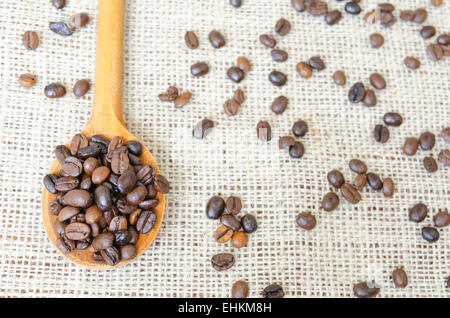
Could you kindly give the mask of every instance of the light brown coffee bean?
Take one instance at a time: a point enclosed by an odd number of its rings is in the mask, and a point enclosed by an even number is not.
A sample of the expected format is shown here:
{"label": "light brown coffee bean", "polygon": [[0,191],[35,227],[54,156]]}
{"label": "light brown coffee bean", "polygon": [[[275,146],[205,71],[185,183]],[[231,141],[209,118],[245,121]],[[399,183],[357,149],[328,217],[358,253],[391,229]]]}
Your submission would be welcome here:
{"label": "light brown coffee bean", "polygon": [[297,64],[296,69],[299,75],[304,78],[310,78],[312,75],[312,68],[308,64],[304,62],[301,62]]}
{"label": "light brown coffee bean", "polygon": [[392,179],[390,178],[385,178],[383,181],[382,192],[385,197],[392,197],[395,191],[395,185]]}
{"label": "light brown coffee bean", "polygon": [[218,227],[214,233],[214,237],[216,241],[220,243],[224,243],[228,242],[231,238],[233,234],[233,230],[232,230],[228,228],[224,225],[222,225]]}
{"label": "light brown coffee bean", "polygon": [[359,191],[360,191],[364,188],[367,183],[367,178],[365,174],[358,174],[355,178],[353,184],[354,187]]}
{"label": "light brown coffee bean", "polygon": [[370,75],[370,82],[373,87],[377,89],[384,89],[386,86],[386,82],[383,77],[379,74],[378,73],[374,73]]}
{"label": "light brown coffee bean", "polygon": [[245,100],[245,95],[242,89],[237,89],[234,93],[233,98],[240,106]]}
{"label": "light brown coffee bean", "polygon": [[228,99],[224,104],[223,107],[225,114],[227,114],[229,116],[234,116],[238,113],[239,107],[239,105],[236,100],[232,99]]}
{"label": "light brown coffee bean", "polygon": [[380,48],[384,43],[384,38],[381,34],[377,33],[373,33],[375,34],[371,34],[369,38],[370,44],[372,48]]}
{"label": "light brown coffee bean", "polygon": [[410,69],[414,70],[419,68],[421,64],[419,60],[413,57],[409,57],[411,56],[404,58],[404,62],[405,66],[409,68]]}
{"label": "light brown coffee bean", "polygon": [[199,47],[199,41],[197,35],[192,31],[187,31],[185,34],[185,42],[188,48],[193,49],[195,49]]}
{"label": "light brown coffee bean", "polygon": [[192,93],[190,92],[183,92],[175,99],[174,103],[174,107],[177,108],[181,108],[185,106],[190,100],[192,96]]}
{"label": "light brown coffee bean", "polygon": [[400,288],[405,288],[408,284],[408,278],[406,273],[403,268],[398,268],[394,270],[392,274],[393,284],[394,282],[395,287]]}
{"label": "light brown coffee bean", "polygon": [[351,185],[347,183],[344,183],[341,187],[340,189],[341,193],[346,200],[350,203],[352,204],[356,204],[361,201],[361,196],[358,190],[356,189]]}
{"label": "light brown coffee bean", "polygon": [[436,227],[445,227],[450,225],[450,214],[446,211],[439,211],[435,216],[434,214],[433,220]]}
{"label": "light brown coffee bean", "polygon": [[21,86],[28,88],[30,88],[34,86],[36,82],[36,76],[32,74],[27,73],[25,74],[20,75],[18,81]]}
{"label": "light brown coffee bean", "polygon": [[336,71],[333,75],[333,79],[336,84],[340,86],[342,86],[346,84],[346,77],[344,72],[342,71]]}
{"label": "light brown coffee bean", "polygon": [[237,60],[237,67],[239,67],[242,71],[246,72],[246,73],[251,71],[251,65],[249,61],[246,57],[240,56]]}
{"label": "light brown coffee bean", "polygon": [[164,102],[168,102],[175,101],[178,96],[178,89],[174,86],[170,86],[165,92],[158,95],[159,99]]}
{"label": "light brown coffee bean", "polygon": [[404,144],[403,147],[403,153],[409,156],[414,156],[417,151],[419,143],[418,139],[413,137],[411,137],[406,139]]}
{"label": "light brown coffee bean", "polygon": [[24,33],[22,37],[22,41],[24,46],[27,50],[35,50],[39,45],[40,41],[37,33],[33,31],[28,31]]}
{"label": "light brown coffee bean", "polygon": [[238,231],[232,236],[231,243],[235,248],[241,248],[246,246],[248,242],[248,237],[246,233],[242,231]]}
{"label": "light brown coffee bean", "polygon": [[287,35],[290,31],[291,30],[291,26],[290,22],[283,18],[279,19],[281,20],[278,20],[275,26],[275,30],[278,35],[283,36]]}
{"label": "light brown coffee bean", "polygon": [[231,292],[231,298],[247,298],[249,294],[249,287],[246,281],[238,281],[233,284]]}

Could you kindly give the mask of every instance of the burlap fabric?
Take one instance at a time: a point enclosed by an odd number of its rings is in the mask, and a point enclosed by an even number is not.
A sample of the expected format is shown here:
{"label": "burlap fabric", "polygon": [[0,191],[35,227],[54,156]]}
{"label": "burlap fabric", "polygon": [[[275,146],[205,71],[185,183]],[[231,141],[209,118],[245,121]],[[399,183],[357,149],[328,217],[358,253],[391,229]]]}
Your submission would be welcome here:
{"label": "burlap fabric", "polygon": [[[432,224],[432,215],[449,205],[449,170],[441,165],[435,174],[426,173],[421,161],[429,152],[420,151],[413,157],[407,157],[400,151],[405,138],[428,130],[436,134],[450,124],[450,76],[449,59],[434,63],[426,57],[425,47],[436,39],[424,40],[419,36],[420,25],[399,21],[390,29],[364,23],[363,16],[344,15],[342,21],[331,28],[320,18],[292,10],[289,0],[246,0],[240,9],[231,8],[227,0],[128,0],[126,6],[124,91],[123,103],[124,117],[129,129],[149,147],[163,174],[171,181],[172,191],[167,197],[166,214],[160,231],[153,245],[135,262],[117,270],[102,272],[87,270],[70,263],[57,252],[47,239],[41,221],[42,179],[53,159],[53,148],[84,128],[89,116],[93,97],[91,92],[80,100],[74,97],[70,89],[77,79],[86,78],[93,80],[96,42],[96,0],[71,0],[63,11],[58,11],[46,1],[2,0],[0,6],[0,296],[127,297],[228,297],[234,281],[242,279],[249,281],[251,297],[258,297],[261,290],[270,283],[281,283],[288,297],[351,297],[354,282],[374,279],[381,288],[380,297],[450,297],[450,289],[445,287],[445,280],[450,274],[450,228],[440,229],[441,239],[432,245],[420,236],[421,227]],[[397,191],[390,200],[369,189],[362,191],[363,200],[356,206],[342,201],[337,210],[329,214],[320,209],[321,198],[331,189],[325,176],[332,168],[341,169],[349,181],[355,177],[346,164],[354,157],[364,160],[372,171],[395,180]],[[204,209],[209,197],[216,195],[239,195],[243,201],[243,213],[255,214],[260,228],[250,236],[248,246],[238,250],[215,242],[212,235],[219,222],[205,218]],[[377,92],[378,106],[371,108],[348,103],[347,93],[352,82],[361,81],[368,85],[369,74],[379,72],[387,80],[387,89]],[[290,134],[291,125],[300,117],[308,122],[310,131],[302,140],[307,150],[301,160],[292,160],[286,152],[278,150],[277,137]],[[450,32],[450,5],[448,1],[436,9],[426,0],[395,1],[397,17],[401,9],[425,7],[430,12],[425,24],[435,25],[439,33]],[[278,46],[289,53],[289,61],[279,64],[272,61],[269,50],[259,43],[258,36],[264,33],[274,34],[274,24],[282,16],[292,22],[292,31],[285,37],[277,36]],[[93,22],[67,39],[53,33],[48,28],[49,21],[57,21],[78,12],[89,12]],[[386,144],[375,143],[372,130],[387,111],[398,111],[405,120],[401,127],[390,129],[391,137]],[[160,102],[157,97],[170,84],[193,93],[192,101],[182,109],[175,109],[172,104]],[[321,56],[328,67],[306,81],[295,73],[296,63],[315,55]],[[226,71],[242,55],[247,56],[254,67],[239,86],[226,77]],[[247,98],[236,117],[227,117],[221,107],[237,87],[243,88]],[[220,252],[233,252],[237,264],[228,271],[216,272],[210,265],[210,256]],[[205,117],[215,120],[216,128],[203,140],[192,139],[192,129],[195,123]],[[429,206],[430,214],[420,225],[408,221],[408,208],[421,201]],[[66,84],[69,92],[63,99],[49,100],[43,94],[44,85],[57,81]],[[311,211],[317,216],[317,228],[308,232],[297,227],[295,220],[300,211]],[[390,278],[392,270],[403,265],[411,281],[406,289],[395,289]],[[36,30],[42,43],[36,51],[25,51],[20,38],[26,30]],[[273,130],[273,140],[267,144],[256,139],[256,125],[259,120],[269,120]],[[278,116],[269,111],[272,100],[283,93],[290,101],[286,112]],[[228,41],[225,47],[215,51],[206,38],[212,29],[220,30]],[[275,69],[288,74],[287,86],[278,89],[268,82],[268,74]],[[189,66],[198,61],[208,61],[211,73],[201,78],[192,78]],[[30,89],[24,89],[16,82],[19,75],[28,72],[38,75],[38,84]],[[196,50],[188,50],[183,41],[185,30],[193,30],[199,35],[200,47]],[[419,57],[423,65],[416,71],[407,70],[401,61],[408,55]],[[386,39],[381,49],[370,49],[368,36],[379,31]],[[334,85],[332,75],[338,68],[346,71],[348,82],[344,88]],[[449,146],[439,136],[432,155]],[[363,0],[363,12],[375,7],[378,1]],[[343,9],[345,2],[329,1],[329,7]]]}

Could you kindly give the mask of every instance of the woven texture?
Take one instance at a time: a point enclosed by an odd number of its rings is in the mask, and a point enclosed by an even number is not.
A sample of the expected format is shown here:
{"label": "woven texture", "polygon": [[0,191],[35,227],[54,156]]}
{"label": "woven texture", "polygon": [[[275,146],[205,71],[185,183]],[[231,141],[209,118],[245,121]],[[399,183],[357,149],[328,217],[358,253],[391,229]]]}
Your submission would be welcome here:
{"label": "woven texture", "polygon": [[[403,156],[401,148],[406,137],[417,136],[427,130],[437,134],[450,123],[450,66],[448,58],[434,63],[426,57],[425,47],[436,39],[423,40],[418,33],[422,25],[399,21],[390,28],[365,23],[362,15],[381,1],[360,1],[364,12],[356,17],[343,12],[343,19],[333,27],[326,25],[323,18],[293,11],[289,0],[245,0],[241,8],[235,9],[225,0],[129,0],[126,4],[124,91],[123,104],[124,118],[130,131],[147,145],[165,176],[171,181],[172,191],[167,196],[166,213],[159,233],[153,244],[137,261],[117,270],[100,272],[85,269],[70,263],[57,252],[47,239],[41,220],[42,179],[53,159],[53,148],[83,129],[89,117],[93,97],[91,92],[80,100],[74,97],[70,89],[78,79],[87,78],[94,82],[97,0],[71,0],[63,11],[57,10],[47,1],[24,1],[2,0],[0,8],[0,296],[25,297],[228,297],[234,281],[242,279],[249,281],[251,297],[258,297],[264,287],[272,283],[282,284],[287,297],[350,297],[354,282],[374,279],[381,288],[380,297],[450,297],[450,289],[445,287],[445,280],[450,274],[450,228],[439,229],[441,240],[431,245],[420,236],[421,227],[432,224],[432,215],[449,206],[449,170],[441,164],[435,174],[426,173],[421,160],[430,152],[418,151],[414,157]],[[321,198],[331,189],[325,176],[331,169],[340,169],[349,181],[356,176],[347,166],[351,158],[363,159],[371,171],[394,180],[397,190],[393,198],[384,198],[382,194],[366,189],[362,192],[363,200],[356,206],[342,200],[337,210],[327,213],[320,209]],[[217,193],[225,197],[233,194],[242,198],[244,212],[257,216],[259,229],[250,235],[248,246],[239,250],[216,242],[211,235],[220,222],[207,219],[203,211],[209,198]],[[347,93],[353,83],[360,81],[369,86],[369,75],[374,72],[382,74],[387,82],[387,89],[376,92],[379,104],[372,108],[348,103]],[[427,8],[429,15],[424,25],[434,25],[439,33],[450,32],[450,2],[434,8],[427,0],[395,0],[397,18],[401,9]],[[306,150],[302,160],[291,159],[286,151],[278,150],[278,136],[289,135],[293,123],[300,118],[306,120],[311,131],[302,139]],[[278,64],[272,61],[269,50],[259,43],[258,36],[264,33],[275,34],[274,25],[281,16],[292,22],[292,31],[285,37],[276,36],[279,47],[289,53],[288,61]],[[78,12],[89,12],[93,23],[67,38],[52,33],[47,26],[50,21],[58,21]],[[399,112],[404,118],[403,126],[390,128],[391,139],[385,144],[375,143],[372,130],[389,110]],[[157,97],[169,84],[193,93],[192,101],[182,109],[175,109],[171,103],[161,103]],[[320,55],[328,67],[307,80],[298,77],[294,65],[316,55]],[[231,83],[225,72],[242,55],[248,57],[254,68],[239,85]],[[227,117],[221,107],[239,86],[248,96],[236,117]],[[235,267],[218,273],[210,266],[210,258],[218,252],[232,252],[236,259]],[[193,124],[206,117],[213,119],[217,126],[204,140],[192,139]],[[408,221],[408,208],[419,202],[429,205],[430,214],[420,225]],[[49,100],[43,96],[44,86],[55,81],[64,83],[69,91],[63,99]],[[295,220],[298,212],[311,211],[317,217],[317,228],[308,232],[297,227]],[[395,289],[389,276],[397,266],[403,266],[409,275],[409,286],[404,289]],[[25,51],[20,38],[27,30],[37,30],[42,43],[36,51]],[[256,123],[266,119],[272,126],[274,139],[266,144],[256,138]],[[223,33],[227,41],[226,47],[216,50],[208,42],[208,32],[215,29]],[[290,101],[286,112],[278,116],[270,111],[271,101],[284,94]],[[209,62],[210,74],[193,79],[188,68],[199,60]],[[287,73],[288,85],[278,88],[268,82],[268,74],[275,69]],[[18,84],[17,79],[21,73],[34,73],[39,77],[36,86],[27,90]],[[186,30],[194,30],[200,38],[200,48],[191,51],[183,44]],[[402,64],[405,56],[415,56],[423,62],[420,69],[411,72]],[[368,36],[379,31],[385,38],[385,44],[379,49],[370,49]],[[340,69],[347,74],[347,85],[341,88],[333,83],[331,74]],[[439,137],[431,153],[435,156],[449,146]],[[329,1],[329,8],[343,10],[345,2]]]}

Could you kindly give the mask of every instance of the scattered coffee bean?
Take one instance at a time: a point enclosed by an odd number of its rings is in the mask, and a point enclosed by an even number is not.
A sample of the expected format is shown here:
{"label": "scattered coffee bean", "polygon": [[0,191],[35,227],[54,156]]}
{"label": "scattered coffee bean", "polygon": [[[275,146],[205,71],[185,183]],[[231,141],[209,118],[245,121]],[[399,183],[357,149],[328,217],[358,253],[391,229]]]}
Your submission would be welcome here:
{"label": "scattered coffee bean", "polygon": [[57,83],[53,83],[48,85],[47,85],[44,90],[44,93],[46,97],[51,98],[58,98],[62,97],[66,94],[66,90],[64,86],[61,84]]}
{"label": "scattered coffee bean", "polygon": [[59,22],[50,22],[49,27],[52,32],[53,30],[53,32],[63,36],[69,36],[73,34],[74,30],[74,28],[68,26],[65,22],[61,21]]}
{"label": "scattered coffee bean", "polygon": [[392,112],[391,112],[384,114],[383,120],[386,125],[391,126],[397,127],[401,125],[403,120],[402,116],[400,114]]}
{"label": "scattered coffee bean", "polygon": [[295,144],[295,139],[291,136],[283,136],[279,138],[278,146],[279,144],[279,149],[288,149]]}
{"label": "scattered coffee bean", "polygon": [[358,159],[353,159],[349,161],[349,167],[352,171],[357,173],[360,174],[365,174],[367,171],[367,165],[362,161]]}
{"label": "scattered coffee bean", "polygon": [[312,230],[316,225],[316,219],[314,215],[313,215],[309,212],[301,212],[297,217],[296,222],[298,226],[306,230]]}
{"label": "scattered coffee bean", "polygon": [[245,95],[242,89],[237,89],[234,93],[233,98],[240,106],[245,100]]}
{"label": "scattered coffee bean", "polygon": [[374,73],[370,75],[370,82],[373,87],[377,89],[383,89],[386,87],[386,83],[384,79],[381,75],[377,73]]}
{"label": "scattered coffee bean", "polygon": [[246,281],[238,281],[233,284],[231,292],[231,298],[247,298],[249,294],[249,287]]}
{"label": "scattered coffee bean", "polygon": [[379,11],[375,9],[369,11],[365,14],[364,19],[368,24],[374,24],[379,21],[380,16]]}
{"label": "scattered coffee bean", "polygon": [[285,85],[287,80],[287,76],[283,73],[278,71],[272,71],[269,75],[269,81],[274,85],[280,87]]}
{"label": "scattered coffee bean", "polygon": [[406,273],[403,268],[398,268],[394,270],[392,274],[393,284],[394,282],[395,287],[400,288],[405,288],[408,284],[408,278]]}
{"label": "scattered coffee bean", "polygon": [[258,227],[256,219],[253,215],[249,214],[245,214],[241,219],[241,225],[245,233],[251,233],[257,230]]}
{"label": "scattered coffee bean", "polygon": [[367,173],[366,178],[367,176],[367,181],[370,187],[374,190],[378,191],[382,189],[383,187],[383,183],[378,175],[374,173]]}
{"label": "scattered coffee bean", "polygon": [[230,0],[230,3],[233,7],[238,8],[242,5],[242,0]]}
{"label": "scattered coffee bean", "polygon": [[241,248],[246,246],[248,241],[248,237],[246,233],[242,231],[238,231],[232,236],[231,243],[235,248]]}
{"label": "scattered coffee bean", "polygon": [[210,132],[214,126],[214,122],[209,119],[206,118],[201,121],[197,123],[194,127],[193,132],[193,136],[198,139],[202,139],[206,137]]}
{"label": "scattered coffee bean", "polygon": [[353,187],[353,186],[347,183],[345,183],[341,186],[340,190],[342,195],[348,202],[352,204],[356,204],[361,201],[361,196],[358,190]]}
{"label": "scattered coffee bean", "polygon": [[58,179],[58,176],[54,174],[49,174],[45,176],[43,180],[44,185],[49,192],[53,194],[57,194],[58,192],[58,190],[56,188],[56,183]]}
{"label": "scattered coffee bean", "polygon": [[302,143],[298,141],[297,140],[294,145],[289,148],[289,153],[292,158],[298,159],[303,157],[304,153],[304,147]]}
{"label": "scattered coffee bean", "polygon": [[213,196],[208,202],[206,208],[205,213],[206,211],[206,216],[210,219],[218,219],[223,214],[225,207],[225,202],[221,197],[217,196]]}
{"label": "scattered coffee bean", "polygon": [[382,183],[382,192],[385,198],[386,197],[392,197],[395,191],[395,186],[393,180],[390,178],[385,178]]}
{"label": "scattered coffee bean", "polygon": [[450,143],[450,127],[448,127],[444,128],[441,132],[440,135],[442,138],[446,143]]}
{"label": "scattered coffee bean", "polygon": [[223,214],[220,218],[220,222],[228,228],[234,231],[238,231],[241,227],[241,223],[231,214]]}
{"label": "scattered coffee bean", "polygon": [[425,157],[423,160],[423,164],[425,169],[427,172],[432,173],[436,172],[438,170],[438,166],[436,160],[432,157]]}
{"label": "scattered coffee bean", "polygon": [[36,76],[32,74],[27,74],[29,73],[20,75],[18,80],[20,85],[24,87],[29,88],[35,85],[36,81]]}
{"label": "scattered coffee bean", "polygon": [[414,70],[419,68],[421,64],[419,60],[413,57],[406,57],[404,60],[404,62],[405,66],[409,68]]}
{"label": "scattered coffee bean", "polygon": [[338,196],[333,192],[328,192],[324,197],[321,204],[322,209],[328,212],[330,212],[334,210],[338,207],[340,201]]}
{"label": "scattered coffee bean", "polygon": [[175,100],[178,96],[178,90],[176,87],[172,86],[171,86],[163,93],[159,94],[159,99],[163,102],[171,102]]}
{"label": "scattered coffee bean", "polygon": [[333,79],[336,84],[340,86],[342,86],[346,84],[346,77],[344,72],[342,71],[336,71],[333,75]]}
{"label": "scattered coffee bean", "polygon": [[442,59],[444,53],[442,47],[438,44],[431,44],[427,47],[426,52],[428,57],[433,61],[438,61]]}
{"label": "scattered coffee bean", "polygon": [[210,32],[208,37],[211,44],[215,49],[220,48],[224,46],[225,44],[225,40],[222,34],[219,32],[215,30],[214,30]]}
{"label": "scattered coffee bean", "polygon": [[323,70],[327,67],[326,66],[322,59],[318,56],[315,56],[311,58],[310,57],[309,64],[311,67],[312,68],[319,71]]}
{"label": "scattered coffee bean", "polygon": [[365,186],[367,182],[367,178],[365,174],[358,174],[355,178],[353,184],[354,187],[359,191],[361,191]]}
{"label": "scattered coffee bean", "polygon": [[270,48],[274,48],[276,44],[276,41],[273,36],[266,34],[264,34],[259,37],[260,42],[265,46]]}
{"label": "scattered coffee bean", "polygon": [[428,14],[426,10],[422,8],[421,8],[414,10],[412,21],[416,23],[423,23],[426,19]]}
{"label": "scattered coffee bean", "polygon": [[272,59],[277,62],[283,62],[287,60],[288,58],[288,54],[286,51],[278,49],[273,49],[271,52]]}
{"label": "scattered coffee bean", "polygon": [[434,6],[438,7],[442,5],[443,4],[443,0],[431,0],[430,3]]}
{"label": "scattered coffee bean", "polygon": [[438,160],[445,166],[450,166],[450,150],[446,149],[441,151],[438,156]]}
{"label": "scattered coffee bean", "polygon": [[256,127],[258,139],[262,140],[263,141],[270,141],[272,137],[271,127],[269,123],[266,121],[260,121],[259,123],[258,121],[257,127]]}
{"label": "scattered coffee bean", "polygon": [[327,178],[330,184],[336,188],[340,188],[345,182],[345,179],[343,175],[340,171],[336,170],[332,170],[327,174]]}
{"label": "scattered coffee bean", "polygon": [[78,13],[71,16],[68,21],[69,25],[73,28],[81,28],[86,26],[90,21],[89,15],[86,13]]}
{"label": "scattered coffee bean", "polygon": [[363,104],[368,107],[371,107],[376,105],[377,101],[376,96],[374,91],[370,89],[367,89],[365,92],[365,94],[363,100]]}
{"label": "scattered coffee bean", "polygon": [[288,105],[288,99],[284,96],[280,96],[276,98],[274,98],[276,99],[272,102],[271,109],[275,114],[279,115],[283,113],[286,109]]}
{"label": "scattered coffee bean", "polygon": [[321,0],[310,0],[305,2],[306,6],[306,11],[312,15],[315,16],[325,15],[328,11],[328,8],[327,3]]}
{"label": "scattered coffee bean", "polygon": [[306,7],[305,2],[305,0],[291,0],[291,4],[294,9],[299,12],[301,12],[305,11]]}
{"label": "scattered coffee bean", "polygon": [[90,88],[90,84],[88,80],[84,79],[83,79],[76,82],[73,88],[73,92],[76,97],[81,97],[85,95],[89,90]]}
{"label": "scattered coffee bean", "polygon": [[191,66],[191,74],[196,77],[198,77],[206,75],[209,71],[209,65],[204,62],[200,62]]}
{"label": "scattered coffee bean", "polygon": [[388,3],[380,3],[382,4],[378,4],[378,7],[381,12],[390,12],[394,11],[395,8],[392,4]]}
{"label": "scattered coffee bean", "polygon": [[293,124],[292,131],[293,134],[298,137],[302,137],[305,136],[308,131],[308,126],[306,122],[302,120],[298,120]]}
{"label": "scattered coffee bean", "polygon": [[421,35],[423,39],[428,39],[432,37],[436,34],[436,30],[435,27],[431,26],[424,26],[420,31],[420,35]]}
{"label": "scattered coffee bean", "polygon": [[229,115],[227,116],[232,116],[236,115],[239,109],[239,105],[236,100],[232,99],[228,99],[224,104],[223,106],[225,114]]}
{"label": "scattered coffee bean", "polygon": [[221,243],[225,243],[229,241],[233,235],[233,230],[230,229],[223,225],[219,226],[214,233],[214,237],[217,242]]}
{"label": "scattered coffee bean", "polygon": [[422,203],[419,203],[415,205],[409,210],[409,220],[417,223],[422,222],[426,217],[428,213],[428,209],[427,206]]}
{"label": "scattered coffee bean", "polygon": [[244,79],[245,75],[244,71],[242,70],[238,67],[232,67],[228,69],[227,74],[228,78],[234,82],[237,83],[241,82]]}
{"label": "scattered coffee bean", "polygon": [[235,259],[233,255],[229,253],[221,253],[214,255],[211,259],[211,264],[214,269],[218,271],[221,271],[226,270],[230,268],[234,265],[235,261]]}
{"label": "scattered coffee bean", "polygon": [[421,134],[419,138],[419,144],[422,150],[430,150],[434,147],[435,143],[435,136],[433,133],[429,132],[425,132]]}
{"label": "scattered coffee bean", "polygon": [[275,31],[278,35],[283,36],[287,35],[290,31],[291,30],[291,26],[290,22],[283,18],[279,19],[281,20],[278,20],[275,26]]}
{"label": "scattered coffee bean", "polygon": [[342,13],[338,10],[332,10],[325,15],[325,20],[328,25],[333,25],[337,23],[341,20],[342,16]]}
{"label": "scattered coffee bean", "polygon": [[437,43],[441,45],[449,45],[450,43],[450,35],[448,34],[442,34],[437,37]]}
{"label": "scattered coffee bean", "polygon": [[183,108],[190,100],[192,96],[192,93],[190,92],[182,92],[174,101],[174,107],[180,109],[178,108]]}
{"label": "scattered coffee bean", "polygon": [[228,197],[225,203],[225,206],[228,212],[233,215],[238,215],[242,208],[242,203],[240,198],[235,196],[231,196],[229,197]]}
{"label": "scattered coffee bean", "polygon": [[246,57],[240,56],[242,57],[238,57],[237,61],[237,65],[242,71],[246,72],[246,73],[251,71],[251,65],[249,61]]}
{"label": "scattered coffee bean", "polygon": [[382,125],[376,125],[373,133],[375,141],[382,143],[384,143],[388,141],[389,137],[389,132],[388,128]]}
{"label": "scattered coffee bean", "polygon": [[354,295],[359,298],[369,298],[374,297],[379,293],[380,289],[376,287],[374,283],[362,282],[355,284],[353,288]]}
{"label": "scattered coffee bean", "polygon": [[438,241],[440,236],[439,232],[436,228],[432,227],[423,227],[421,233],[422,231],[422,237],[427,241],[431,243]]}
{"label": "scattered coffee bean", "polygon": [[350,89],[348,95],[349,100],[353,103],[357,103],[362,101],[365,95],[365,90],[364,85],[360,82],[356,82]]}
{"label": "scattered coffee bean", "polygon": [[52,3],[55,8],[59,9],[63,9],[65,7],[66,1],[64,0],[52,0]]}
{"label": "scattered coffee bean", "polygon": [[410,10],[402,10],[400,14],[400,19],[404,21],[412,21],[414,17],[414,11]]}
{"label": "scattered coffee bean", "polygon": [[406,155],[411,156],[413,156],[416,152],[418,148],[419,142],[417,138],[409,137],[411,138],[407,138],[405,142],[403,147],[403,151]]}
{"label": "scattered coffee bean", "polygon": [[280,285],[276,284],[271,284],[264,289],[262,293],[261,293],[263,298],[283,298],[285,294],[282,287]]}
{"label": "scattered coffee bean", "polygon": [[187,47],[191,49],[195,49],[199,47],[199,41],[197,35],[192,31],[187,31],[185,34],[185,42]]}
{"label": "scattered coffee bean", "polygon": [[445,227],[449,225],[450,225],[450,214],[446,211],[439,211],[433,218],[434,223],[436,227]]}
{"label": "scattered coffee bean", "polygon": [[304,62],[301,62],[297,64],[296,69],[299,75],[304,78],[310,78],[312,75],[312,69],[309,64],[308,64]]}
{"label": "scattered coffee bean", "polygon": [[385,27],[391,27],[396,22],[396,18],[392,13],[388,12],[381,12],[380,19],[380,24]]}
{"label": "scattered coffee bean", "polygon": [[39,42],[39,37],[37,33],[33,31],[28,31],[24,33],[22,37],[22,41],[24,46],[27,50],[34,50],[39,46],[40,40]]}
{"label": "scattered coffee bean", "polygon": [[381,34],[377,33],[373,33],[375,34],[371,34],[369,38],[371,47],[373,48],[377,48],[381,47],[384,43],[384,38]]}
{"label": "scattered coffee bean", "polygon": [[355,15],[359,14],[361,12],[361,8],[360,7],[356,2],[350,1],[351,2],[347,2],[345,6],[345,11],[348,13]]}

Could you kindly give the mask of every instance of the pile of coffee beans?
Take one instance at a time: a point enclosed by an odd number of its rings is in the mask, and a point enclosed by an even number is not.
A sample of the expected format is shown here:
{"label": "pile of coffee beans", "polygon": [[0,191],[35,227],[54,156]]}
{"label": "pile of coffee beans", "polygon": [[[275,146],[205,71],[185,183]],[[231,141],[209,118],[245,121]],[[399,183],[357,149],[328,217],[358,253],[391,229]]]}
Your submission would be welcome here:
{"label": "pile of coffee beans", "polygon": [[95,262],[107,264],[111,266],[117,265],[120,261],[133,259],[136,255],[136,244],[140,234],[147,234],[154,226],[158,217],[153,211],[159,204],[157,193],[168,193],[170,188],[169,182],[161,175],[157,174],[153,166],[143,164],[140,158],[144,147],[136,140],[125,142],[117,136],[110,140],[100,135],[95,135],[90,139],[82,134],[77,134],[72,139],[69,147],[62,145],[55,147],[55,155],[61,166],[59,174],[50,174],[45,176],[43,182],[49,192],[56,195],[56,200],[50,202],[49,213],[55,216],[54,228],[59,237],[56,242],[57,247],[64,253],[69,253],[75,250],[87,250],[92,253],[91,257]]}
{"label": "pile of coffee beans", "polygon": [[[293,158],[298,159],[303,157],[305,150],[303,143],[295,140],[292,136],[283,136],[279,138],[278,145],[280,149],[285,149],[289,151],[289,155]],[[308,126],[305,121],[300,119],[293,124],[292,128],[292,132],[294,136],[299,137],[304,137],[308,131]]]}
{"label": "pile of coffee beans", "polygon": [[[441,210],[433,216],[434,227],[430,226],[426,226],[422,228],[421,233],[423,238],[427,241],[431,243],[438,241],[440,237],[439,231],[435,228],[441,228],[446,227],[450,225],[450,215],[447,210]],[[421,223],[428,215],[429,211],[428,207],[424,204],[420,202],[416,204],[411,208],[409,210],[409,220],[416,223]]]}
{"label": "pile of coffee beans", "polygon": [[299,62],[296,67],[297,73],[303,78],[310,78],[312,75],[313,70],[320,71],[325,70],[326,66],[322,59],[318,56],[314,56],[309,59],[308,62]]}
{"label": "pile of coffee beans", "polygon": [[158,95],[159,99],[163,102],[172,102],[174,103],[174,107],[178,109],[183,108],[190,100],[192,96],[192,93],[188,91],[183,93],[179,94],[179,90],[174,86],[169,86],[167,90],[165,92]]}

